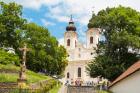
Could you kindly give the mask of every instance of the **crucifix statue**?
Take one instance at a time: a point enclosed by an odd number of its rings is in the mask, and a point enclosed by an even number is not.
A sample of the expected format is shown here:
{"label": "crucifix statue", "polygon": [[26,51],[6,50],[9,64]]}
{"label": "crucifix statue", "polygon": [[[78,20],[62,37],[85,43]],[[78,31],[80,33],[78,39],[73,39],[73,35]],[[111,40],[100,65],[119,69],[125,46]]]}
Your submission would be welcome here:
{"label": "crucifix statue", "polygon": [[21,50],[23,55],[22,58],[21,68],[18,81],[21,82],[27,81],[26,80],[26,72],[25,74],[26,70],[26,55],[27,51],[29,51],[28,47],[27,49],[27,44],[24,43],[24,47],[23,48],[19,48],[20,52]]}

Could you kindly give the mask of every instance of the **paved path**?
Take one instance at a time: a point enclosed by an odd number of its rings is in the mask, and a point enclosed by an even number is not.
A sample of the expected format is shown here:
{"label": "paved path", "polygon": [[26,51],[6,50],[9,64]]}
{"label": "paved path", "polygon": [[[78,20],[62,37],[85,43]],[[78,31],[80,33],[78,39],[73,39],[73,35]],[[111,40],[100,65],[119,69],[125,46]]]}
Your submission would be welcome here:
{"label": "paved path", "polygon": [[64,85],[62,85],[61,88],[60,88],[58,93],[67,93],[67,87]]}

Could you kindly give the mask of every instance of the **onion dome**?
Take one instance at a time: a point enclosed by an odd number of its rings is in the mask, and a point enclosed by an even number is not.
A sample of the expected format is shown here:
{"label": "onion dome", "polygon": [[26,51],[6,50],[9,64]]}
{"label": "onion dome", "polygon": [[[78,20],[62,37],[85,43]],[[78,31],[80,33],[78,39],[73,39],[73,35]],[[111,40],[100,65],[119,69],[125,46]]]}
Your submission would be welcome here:
{"label": "onion dome", "polygon": [[66,31],[76,31],[76,28],[72,19],[72,15],[71,18],[69,22],[69,24],[66,28]]}

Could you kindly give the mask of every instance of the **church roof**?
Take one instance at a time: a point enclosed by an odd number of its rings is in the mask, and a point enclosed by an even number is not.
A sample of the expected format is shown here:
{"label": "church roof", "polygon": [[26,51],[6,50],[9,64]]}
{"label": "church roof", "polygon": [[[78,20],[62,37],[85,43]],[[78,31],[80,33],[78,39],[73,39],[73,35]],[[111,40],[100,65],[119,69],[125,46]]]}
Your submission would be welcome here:
{"label": "church roof", "polygon": [[131,75],[140,69],[140,60],[134,64],[130,67],[122,74],[115,80],[111,83],[110,87],[111,87],[117,83]]}
{"label": "church roof", "polygon": [[69,24],[66,28],[66,31],[76,31],[76,28],[72,19],[72,14],[69,22]]}

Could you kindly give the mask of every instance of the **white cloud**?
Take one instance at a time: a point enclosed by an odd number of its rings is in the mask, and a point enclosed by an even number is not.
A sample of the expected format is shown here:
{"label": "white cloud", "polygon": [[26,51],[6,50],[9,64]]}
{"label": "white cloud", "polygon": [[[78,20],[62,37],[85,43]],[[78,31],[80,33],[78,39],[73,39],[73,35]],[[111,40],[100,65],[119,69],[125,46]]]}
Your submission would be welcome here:
{"label": "white cloud", "polygon": [[63,45],[64,47],[64,38],[60,38],[58,39],[59,45]]}
{"label": "white cloud", "polygon": [[60,22],[68,22],[69,21],[69,17],[67,16],[60,15],[56,15],[51,13],[46,13],[46,17],[49,18],[55,19],[56,20]]}
{"label": "white cloud", "polygon": [[51,26],[55,25],[55,23],[48,21],[44,19],[41,19],[41,22],[46,26],[50,25]]}
{"label": "white cloud", "polygon": [[[140,0],[10,0],[11,1],[16,1],[18,3],[22,4],[24,7],[33,9],[37,10],[41,9],[39,8],[44,5],[45,6],[49,8],[50,16],[51,14],[50,18],[56,19],[58,21],[66,22],[68,19],[67,17],[71,15],[72,14],[74,15],[77,21],[77,22],[82,24],[87,25],[88,21],[91,17],[91,16],[93,9],[96,14],[99,10],[104,9],[107,7],[112,7],[120,5],[129,6],[140,11],[140,7],[139,6]],[[8,0],[5,1],[9,2],[9,0]],[[94,6],[94,10],[93,8]]]}

